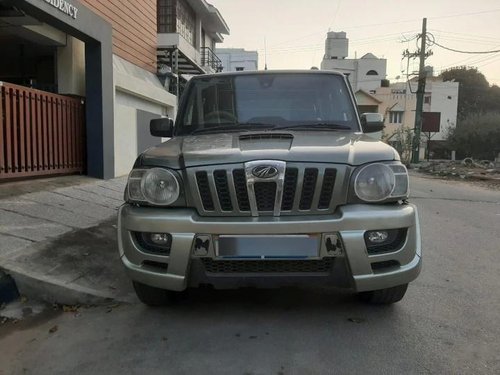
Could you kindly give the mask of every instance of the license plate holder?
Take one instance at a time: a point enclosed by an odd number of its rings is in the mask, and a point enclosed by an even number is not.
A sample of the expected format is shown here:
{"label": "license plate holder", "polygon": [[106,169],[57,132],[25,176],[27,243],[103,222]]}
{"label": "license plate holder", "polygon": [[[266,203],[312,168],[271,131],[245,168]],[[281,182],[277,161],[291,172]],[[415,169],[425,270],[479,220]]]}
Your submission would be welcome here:
{"label": "license plate holder", "polygon": [[295,259],[318,258],[320,247],[320,234],[304,234],[302,235],[219,235],[216,240],[215,249],[217,258],[248,259]]}

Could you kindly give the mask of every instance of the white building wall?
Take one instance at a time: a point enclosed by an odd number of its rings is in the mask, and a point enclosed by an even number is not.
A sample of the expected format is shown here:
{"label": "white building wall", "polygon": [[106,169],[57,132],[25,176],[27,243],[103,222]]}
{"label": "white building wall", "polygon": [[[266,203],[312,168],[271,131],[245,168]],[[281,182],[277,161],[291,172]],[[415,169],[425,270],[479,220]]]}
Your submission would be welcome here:
{"label": "white building wall", "polygon": [[[386,134],[390,135],[400,128],[408,128],[413,129],[415,124],[415,117],[417,82],[411,82],[411,84],[403,83],[398,83],[392,84],[387,88],[378,88],[374,96],[383,102],[379,106],[379,112],[384,114],[386,127],[384,130]],[[444,82],[432,78],[427,80],[426,85],[426,92],[425,96],[430,96],[430,103],[423,105],[424,112],[441,112],[440,132],[433,134],[431,139],[439,141],[446,139],[450,129],[456,127],[458,103],[459,83],[455,82]],[[403,111],[403,120],[401,124],[390,124],[389,117],[391,111]],[[425,143],[423,143],[421,148],[425,149]]]}
{"label": "white building wall", "polygon": [[[386,67],[387,63],[386,59],[370,58],[364,59],[332,59],[328,60],[324,59],[321,64],[321,70],[336,70],[348,75],[348,79],[355,91],[362,90],[369,92],[381,87],[381,81],[386,78]],[[371,70],[377,71],[378,75],[366,75]]]}
{"label": "white building wall", "polygon": [[216,52],[217,56],[221,59],[223,66],[223,72],[229,72],[236,71],[240,66],[245,71],[253,71],[258,70],[258,51],[246,51],[243,49],[217,49]]}
{"label": "white building wall", "polygon": [[[386,78],[387,63],[386,59],[370,58],[362,58],[357,60],[356,78],[355,85],[357,90],[361,89],[369,92],[376,89],[381,87],[381,81]],[[366,75],[370,71],[376,71],[379,75]]]}
{"label": "white building wall", "polygon": [[432,140],[445,140],[451,128],[456,128],[457,120],[458,100],[459,82],[431,82],[426,92],[431,92],[430,112],[441,112],[440,132],[435,134],[432,138]]}
{"label": "white building wall", "polygon": [[348,49],[349,41],[346,36],[346,32],[327,32],[327,38],[325,42],[325,59],[330,59],[333,57],[337,59],[343,59],[347,58],[348,54]]}
{"label": "white building wall", "polygon": [[[378,58],[369,52],[359,59],[347,59],[348,53],[348,40],[345,32],[328,32],[325,44],[325,54],[321,64],[321,70],[336,70],[348,75],[349,81],[354,91],[363,90],[369,92],[381,87],[381,81],[386,78],[387,64],[387,60]],[[366,75],[370,71],[374,71],[378,73],[377,75]]]}
{"label": "white building wall", "polygon": [[[114,125],[115,167],[115,176],[121,176],[129,173],[136,158],[143,150],[138,148],[139,140],[138,134],[147,137],[149,133],[149,123],[137,123],[139,111],[143,111],[153,115],[175,117],[176,105],[176,97],[164,89],[155,75],[127,62],[115,55],[114,60],[114,73],[115,95],[114,105],[115,115]],[[159,137],[157,143],[162,143]]]}

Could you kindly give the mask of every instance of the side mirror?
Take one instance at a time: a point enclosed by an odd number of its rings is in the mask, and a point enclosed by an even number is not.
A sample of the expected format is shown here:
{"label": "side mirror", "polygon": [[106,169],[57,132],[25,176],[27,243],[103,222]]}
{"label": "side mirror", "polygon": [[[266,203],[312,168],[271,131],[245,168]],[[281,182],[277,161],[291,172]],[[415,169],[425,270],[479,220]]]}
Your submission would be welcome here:
{"label": "side mirror", "polygon": [[173,120],[169,118],[160,118],[158,119],[154,119],[150,121],[150,132],[152,136],[169,138],[173,136],[173,132],[174,124]]}
{"label": "side mirror", "polygon": [[377,132],[383,130],[384,126],[384,119],[382,114],[376,113],[363,113],[361,116],[361,122],[362,128],[364,133],[372,133]]}

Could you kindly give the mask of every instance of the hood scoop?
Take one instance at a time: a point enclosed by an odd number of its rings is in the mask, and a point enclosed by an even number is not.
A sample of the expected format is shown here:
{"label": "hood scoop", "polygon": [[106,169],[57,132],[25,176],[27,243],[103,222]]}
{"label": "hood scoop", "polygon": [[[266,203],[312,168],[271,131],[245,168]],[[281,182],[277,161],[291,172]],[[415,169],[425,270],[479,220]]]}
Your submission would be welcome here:
{"label": "hood scoop", "polygon": [[241,151],[265,150],[269,150],[273,149],[278,150],[290,150],[294,138],[293,135],[284,133],[256,133],[252,134],[248,134],[240,135],[239,140],[239,147]]}

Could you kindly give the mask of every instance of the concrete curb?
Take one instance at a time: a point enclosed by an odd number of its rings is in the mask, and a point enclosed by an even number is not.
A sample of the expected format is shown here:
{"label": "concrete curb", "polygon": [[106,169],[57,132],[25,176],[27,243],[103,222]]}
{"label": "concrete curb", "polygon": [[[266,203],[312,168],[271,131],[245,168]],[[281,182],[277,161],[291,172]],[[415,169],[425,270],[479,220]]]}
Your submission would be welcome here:
{"label": "concrete curb", "polygon": [[136,302],[130,282],[119,260],[116,241],[116,210],[123,202],[123,192],[126,182],[126,177],[106,181],[98,180],[83,184],[69,185],[17,195],[8,195],[0,201],[0,298],[9,300],[15,292],[32,299],[40,299],[50,303],[90,305],[108,304],[112,302]]}
{"label": "concrete curb", "polygon": [[11,263],[5,263],[0,268],[14,279],[20,294],[29,298],[33,298],[51,303],[56,303],[66,305],[105,305],[113,302],[126,303],[134,303],[138,301],[132,296],[117,297],[111,293],[104,293],[101,291],[89,288],[83,287],[73,283],[66,283],[62,282],[56,278],[36,273],[30,271],[28,275],[21,267]]}

